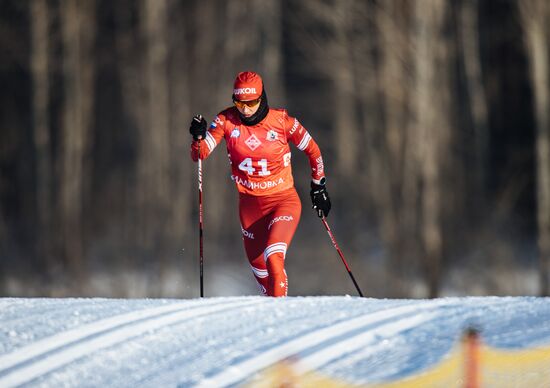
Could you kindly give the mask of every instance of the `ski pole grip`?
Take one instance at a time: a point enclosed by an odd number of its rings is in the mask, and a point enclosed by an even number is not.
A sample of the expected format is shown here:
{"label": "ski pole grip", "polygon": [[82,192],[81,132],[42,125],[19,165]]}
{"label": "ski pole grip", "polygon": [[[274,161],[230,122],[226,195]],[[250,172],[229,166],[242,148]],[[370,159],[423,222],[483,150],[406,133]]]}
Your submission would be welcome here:
{"label": "ski pole grip", "polygon": [[[193,121],[199,124],[204,120],[202,115],[200,114],[198,114],[193,117]],[[202,134],[198,139],[196,139],[199,143],[199,148],[200,146],[200,142],[202,138]]]}

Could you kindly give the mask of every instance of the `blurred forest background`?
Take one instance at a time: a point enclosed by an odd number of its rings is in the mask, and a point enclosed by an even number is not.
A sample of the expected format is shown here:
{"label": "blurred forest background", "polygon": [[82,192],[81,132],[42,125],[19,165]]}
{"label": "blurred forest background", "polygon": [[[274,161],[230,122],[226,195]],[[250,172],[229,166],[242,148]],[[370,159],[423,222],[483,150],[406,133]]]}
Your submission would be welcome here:
{"label": "blurred forest background", "polygon": [[[189,0],[0,0],[0,296],[198,297],[199,291],[197,168],[190,160],[188,126],[193,114],[202,113],[208,120],[231,103],[232,83],[237,72],[250,69],[262,73],[271,107],[285,107],[309,129],[323,153],[333,207],[328,221],[364,294],[375,297],[433,297],[443,295],[547,295],[550,248],[550,3],[546,0]],[[205,224],[205,296],[258,293],[244,253],[237,213],[237,198],[223,144],[203,165]],[[310,208],[308,159],[293,147],[295,181],[303,203],[302,221],[287,255],[290,295],[355,294],[354,288],[319,219]]]}

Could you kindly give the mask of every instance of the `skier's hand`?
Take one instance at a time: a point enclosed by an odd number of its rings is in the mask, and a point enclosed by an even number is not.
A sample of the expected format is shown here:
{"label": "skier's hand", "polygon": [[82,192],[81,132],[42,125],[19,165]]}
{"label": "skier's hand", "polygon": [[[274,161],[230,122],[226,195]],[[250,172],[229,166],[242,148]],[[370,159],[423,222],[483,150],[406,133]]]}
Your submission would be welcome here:
{"label": "skier's hand", "polygon": [[323,216],[327,217],[331,208],[331,204],[329,196],[327,191],[325,185],[319,185],[311,182],[311,189],[310,194],[312,202],[312,208],[316,210],[319,217],[322,218]]}
{"label": "skier's hand", "polygon": [[207,124],[205,120],[202,116],[203,115],[198,115],[194,116],[189,129],[190,133],[195,141],[206,138],[206,130]]}

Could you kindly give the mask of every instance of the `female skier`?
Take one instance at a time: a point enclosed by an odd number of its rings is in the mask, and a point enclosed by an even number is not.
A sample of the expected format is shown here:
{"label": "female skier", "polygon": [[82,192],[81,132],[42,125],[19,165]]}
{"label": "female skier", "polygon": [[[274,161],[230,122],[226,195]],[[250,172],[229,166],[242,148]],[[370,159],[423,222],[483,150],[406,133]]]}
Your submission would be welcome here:
{"label": "female skier", "polygon": [[215,117],[208,130],[206,121],[200,116],[194,116],[189,130],[192,136],[191,154],[192,160],[206,159],[224,137],[231,166],[232,178],[239,193],[239,214],[245,250],[253,272],[263,294],[276,297],[287,295],[288,281],[284,266],[285,256],[299,222],[301,213],[301,203],[294,186],[291,168],[291,155],[289,141],[308,156],[312,172],[310,197],[319,217],[328,216],[331,204],[325,185],[326,181],[321,153],[317,144],[296,118],[289,116],[286,110],[269,108],[263,81],[258,73],[248,71],[239,73],[235,79],[232,98],[234,106],[224,110]]}

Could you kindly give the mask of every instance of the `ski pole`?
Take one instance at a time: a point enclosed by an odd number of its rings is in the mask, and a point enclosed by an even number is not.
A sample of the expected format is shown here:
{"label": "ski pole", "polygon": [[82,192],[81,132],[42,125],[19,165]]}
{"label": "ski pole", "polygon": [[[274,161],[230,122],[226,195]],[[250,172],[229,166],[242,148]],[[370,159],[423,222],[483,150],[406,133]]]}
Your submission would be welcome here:
{"label": "ski pole", "polygon": [[324,216],[321,219],[328,233],[333,245],[339,254],[341,259],[345,266],[347,271],[351,278],[360,296],[363,297],[363,294],[360,289],[353,275],[349,266],[346,261],[342,252],[339,247],[329,226]]}
{"label": "ski pole", "polygon": [[[202,186],[202,161],[200,155],[201,139],[198,139],[198,174],[199,208],[199,256],[200,278],[200,295],[201,299],[204,295],[203,276],[203,209]],[[194,119],[200,122],[203,116],[199,115],[194,118]]]}
{"label": "ski pole", "polygon": [[200,146],[201,142],[199,139],[198,146],[199,157],[198,162],[198,174],[199,196],[199,242],[200,264],[200,297],[204,297],[203,272],[203,211],[202,188],[202,162],[200,158]]}

